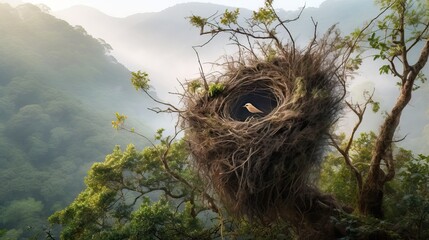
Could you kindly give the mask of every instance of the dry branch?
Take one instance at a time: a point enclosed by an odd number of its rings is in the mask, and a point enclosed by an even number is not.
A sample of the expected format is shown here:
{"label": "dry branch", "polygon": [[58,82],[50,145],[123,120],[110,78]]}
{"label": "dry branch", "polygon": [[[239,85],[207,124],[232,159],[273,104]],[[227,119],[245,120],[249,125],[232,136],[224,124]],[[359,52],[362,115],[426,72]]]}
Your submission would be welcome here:
{"label": "dry branch", "polygon": [[[340,108],[341,96],[344,96],[342,84],[344,80],[337,77],[346,75],[339,71],[337,63],[339,56],[334,44],[338,39],[333,29],[321,39],[313,40],[309,46],[301,50],[289,45],[283,46],[272,59],[256,58],[253,52],[234,61],[225,62],[226,71],[212,81],[222,85],[226,88],[218,96],[210,96],[205,92],[198,94],[187,94],[184,100],[186,107],[183,116],[183,122],[192,155],[200,169],[200,173],[215,190],[222,202],[234,214],[263,220],[267,218],[276,219],[271,216],[275,209],[293,205],[303,198],[304,193],[310,189],[309,175],[311,170],[319,165],[330,128],[334,121]],[[262,98],[268,98],[272,106],[264,109],[265,114],[239,118],[244,103],[254,96],[254,104]],[[205,77],[201,81],[204,86]]]}

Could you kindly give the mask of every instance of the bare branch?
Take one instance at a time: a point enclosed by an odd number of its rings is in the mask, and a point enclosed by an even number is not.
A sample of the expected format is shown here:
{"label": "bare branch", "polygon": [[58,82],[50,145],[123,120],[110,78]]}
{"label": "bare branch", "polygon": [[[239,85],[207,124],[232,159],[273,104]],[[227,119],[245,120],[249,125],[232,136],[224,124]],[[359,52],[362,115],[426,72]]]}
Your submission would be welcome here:
{"label": "bare branch", "polygon": [[429,22],[423,25],[425,26],[424,28],[416,38],[412,44],[407,48],[407,52],[408,52],[416,45],[421,41],[423,36],[429,29]]}
{"label": "bare branch", "polygon": [[340,147],[338,143],[337,143],[332,135],[329,136],[332,144],[343,157],[347,166],[351,169],[352,173],[354,174],[358,184],[359,191],[363,190],[362,189],[363,183],[363,179],[362,175],[356,167],[352,162],[350,156],[350,152],[354,139],[354,137],[362,122],[368,105],[372,102],[372,98],[374,93],[374,90],[367,98],[362,108],[359,104],[354,106],[351,102],[345,101],[350,110],[352,110],[358,118],[358,120],[355,124],[347,141],[347,143],[344,149]]}
{"label": "bare branch", "polygon": [[172,111],[173,112],[180,112],[182,111],[178,109],[178,108],[171,104],[166,102],[161,101],[153,97],[147,90],[143,90],[144,93],[155,102],[160,104],[163,105],[168,106]]}
{"label": "bare branch", "polygon": [[255,34],[240,30],[240,29],[225,28],[222,28],[214,30],[208,32],[204,32],[200,34],[202,35],[213,34],[217,34],[221,32],[235,33],[238,34],[250,37],[256,39],[260,39],[264,40],[269,39],[275,40],[277,42],[281,42],[273,35],[268,33],[267,35],[263,36],[255,35]]}
{"label": "bare branch", "polygon": [[286,31],[289,36],[290,40],[292,44],[292,48],[295,49],[295,41],[293,36],[290,31],[286,26],[285,23],[293,22],[294,21],[298,20],[301,16],[302,13],[305,8],[306,5],[304,4],[296,18],[288,20],[283,20],[279,17],[277,13],[273,7],[271,3],[269,6],[270,6],[271,10],[274,14],[278,21],[279,22],[274,28],[275,30],[278,26],[282,26]]}
{"label": "bare branch", "polygon": [[[207,41],[202,44],[194,46],[192,46],[193,49],[197,57],[198,65],[199,63],[199,68],[200,76],[203,81],[205,90],[208,91],[209,89],[208,80],[207,82],[206,76],[204,72],[204,68],[203,68],[199,54],[199,52],[195,49],[197,48],[201,48],[205,46],[211,42],[221,31],[215,31],[213,30],[209,32],[205,32],[203,29],[204,26],[202,26],[201,30],[200,35],[206,35],[210,33],[211,35],[211,36]],[[217,11],[215,14],[208,18],[209,19],[213,17],[213,16],[217,14]]]}
{"label": "bare branch", "polygon": [[393,57],[390,59],[386,59],[388,60],[390,64],[390,68],[391,70],[395,77],[396,76],[400,78],[403,79],[403,75],[398,72],[396,68],[396,66],[394,62],[394,60],[396,57],[397,56]]}
{"label": "bare branch", "polygon": [[348,59],[350,59],[351,54],[353,53],[356,48],[358,42],[361,41],[361,37],[363,36],[365,31],[382,15],[396,2],[394,0],[390,5],[383,9],[376,17],[372,18],[368,24],[364,27],[362,29],[349,47],[348,52],[345,56],[343,56],[341,63],[338,67],[338,69],[345,65]]}
{"label": "bare branch", "polygon": [[123,126],[119,126],[119,129],[122,130],[123,130],[130,133],[135,134],[143,138],[149,142],[152,146],[153,147],[155,147],[155,144],[152,142],[153,141],[144,135],[140,133],[127,128]]}
{"label": "bare branch", "polygon": [[357,181],[359,193],[362,190],[363,182],[362,176],[358,169],[356,167],[352,162],[350,158],[349,149],[347,149],[347,151],[342,149],[339,145],[334,138],[332,134],[329,134],[329,138],[330,138],[332,144],[343,157],[347,166],[350,168],[355,177]]}
{"label": "bare branch", "polygon": [[411,67],[413,71],[413,72],[417,77],[417,75],[426,64],[428,60],[429,54],[429,37],[426,41],[424,46],[421,51],[420,56],[416,63],[412,66]]}
{"label": "bare branch", "polygon": [[406,76],[409,68],[410,68],[407,57],[407,53],[405,35],[405,27],[404,29],[405,23],[405,14],[406,10],[405,6],[405,2],[400,2],[402,8],[401,8],[399,29],[398,29],[400,37],[400,43],[399,43],[402,49],[401,50],[401,58],[403,62],[404,68],[404,72],[403,76]]}
{"label": "bare branch", "polygon": [[317,34],[318,22],[315,22],[312,16],[311,18],[314,28],[313,33],[313,37],[309,45],[308,46],[307,53],[308,55],[311,51],[313,47],[317,40]]}

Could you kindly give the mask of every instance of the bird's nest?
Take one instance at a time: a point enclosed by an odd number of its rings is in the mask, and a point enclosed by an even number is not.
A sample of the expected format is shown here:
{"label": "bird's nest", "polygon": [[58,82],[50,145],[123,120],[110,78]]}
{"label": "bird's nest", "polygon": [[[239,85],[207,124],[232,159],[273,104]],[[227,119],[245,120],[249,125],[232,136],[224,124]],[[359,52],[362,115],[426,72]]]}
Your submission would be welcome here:
{"label": "bird's nest", "polygon": [[[182,115],[190,150],[202,176],[209,182],[223,204],[233,213],[243,216],[262,218],[282,205],[292,204],[309,183],[310,170],[320,162],[327,134],[336,117],[340,108],[341,90],[335,61],[329,58],[325,49],[311,46],[302,51],[291,48],[284,48],[274,57],[262,60],[251,57],[235,61],[229,61],[223,74],[207,84],[212,86],[202,91],[187,94],[185,98],[186,108]],[[252,114],[244,106],[248,102],[260,109],[263,113]]]}

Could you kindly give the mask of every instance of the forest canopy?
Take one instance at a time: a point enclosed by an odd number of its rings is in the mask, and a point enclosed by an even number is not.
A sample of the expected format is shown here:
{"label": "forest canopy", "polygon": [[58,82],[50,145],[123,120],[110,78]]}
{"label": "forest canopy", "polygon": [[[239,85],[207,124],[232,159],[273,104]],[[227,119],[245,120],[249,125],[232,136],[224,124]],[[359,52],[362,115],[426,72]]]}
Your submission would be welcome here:
{"label": "forest canopy", "polygon": [[[292,33],[288,31],[287,24],[298,19],[284,20],[277,15],[271,0],[245,21],[239,22],[240,10],[230,11],[209,16],[190,16],[190,22],[204,35],[215,37],[219,34],[229,34],[231,42],[238,47],[238,60],[232,56],[226,59],[226,66],[237,66],[237,74],[225,74],[218,78],[207,78],[201,66],[201,78],[184,84],[182,96],[189,102],[185,109],[165,103],[166,109],[158,112],[176,112],[185,124],[176,126],[178,135],[164,137],[160,130],[151,146],[138,153],[132,145],[124,151],[117,149],[102,164],[93,165],[86,182],[87,188],[73,204],[51,216],[50,222],[63,225],[62,238],[87,238],[93,235],[102,236],[107,239],[126,238],[130,239],[151,238],[207,239],[224,238],[238,239],[242,237],[253,239],[424,239],[428,237],[428,175],[429,157],[400,148],[394,138],[402,112],[409,102],[416,85],[425,84],[426,79],[422,71],[427,62],[429,54],[429,18],[427,1],[377,1],[381,13],[366,25],[347,36],[342,36],[332,27],[326,36],[334,35],[332,42],[314,37],[302,52],[297,51]],[[230,210],[235,201],[248,193],[229,191],[229,201],[223,201],[222,197],[231,182],[225,175],[233,173],[231,178],[251,185],[253,180],[244,174],[258,171],[257,167],[268,163],[251,165],[254,147],[244,157],[233,147],[235,143],[229,136],[241,130],[271,121],[270,114],[240,119],[230,118],[231,109],[227,97],[231,95],[234,81],[243,81],[240,70],[264,72],[268,64],[279,67],[284,59],[294,54],[305,59],[319,44],[327,44],[331,54],[338,50],[339,68],[346,69],[339,78],[341,86],[347,91],[349,74],[360,67],[364,59],[382,60],[385,64],[378,69],[379,74],[388,74],[393,84],[398,80],[399,96],[392,108],[386,111],[378,132],[358,132],[363,117],[368,111],[379,112],[380,104],[369,91],[363,91],[364,101],[359,103],[349,99],[346,94],[340,96],[344,107],[358,118],[349,134],[332,130],[327,135],[326,154],[319,173],[317,166],[305,176],[298,175],[297,182],[302,177],[314,182],[304,182],[307,191],[285,204],[286,216],[274,211],[284,211],[280,205],[267,206],[278,208],[258,219],[244,211],[237,213]],[[298,98],[323,96],[307,90],[297,76],[291,87]],[[147,94],[149,76],[139,71],[132,76],[133,85]],[[215,164],[217,149],[224,153],[231,153],[230,158],[220,164]],[[120,129],[129,130],[125,125],[126,116],[118,115],[115,123]],[[291,39],[285,44],[279,39],[277,28],[282,28]],[[221,139],[224,149],[211,146],[210,138]],[[259,180],[275,181],[268,172],[258,173]],[[208,156],[215,156],[202,167],[198,161]],[[288,188],[266,188],[270,190],[288,194]],[[410,51],[420,50],[415,62],[411,60]],[[310,124],[301,124],[296,131],[298,135]],[[278,113],[283,105],[279,104],[270,109]],[[261,192],[267,189],[249,188],[251,193]],[[186,135],[182,140],[176,139],[183,129]],[[275,124],[267,124],[265,129],[271,129]],[[275,152],[277,157],[287,152]],[[221,179],[222,186],[213,180]],[[264,76],[255,80],[265,81]],[[192,118],[193,114],[198,115],[199,119]],[[195,156],[198,152],[206,155]],[[254,59],[259,62],[252,65]],[[206,104],[211,101],[218,104]],[[181,145],[185,141],[189,145]]]}
{"label": "forest canopy", "polygon": [[[125,145],[132,141],[143,145],[145,141],[117,134],[111,127],[111,119],[116,111],[136,107],[132,100],[138,97],[128,83],[130,72],[110,55],[104,45],[80,28],[74,28],[67,23],[41,11],[38,7],[29,4],[13,8],[6,4],[0,4],[0,114],[0,183],[0,229],[4,229],[4,239],[26,239],[36,234],[40,234],[47,225],[46,218],[55,211],[67,206],[83,188],[83,179],[92,163],[103,160],[104,156],[117,144]],[[129,99],[124,99],[122,95],[128,95]]]}
{"label": "forest canopy", "polygon": [[[423,70],[429,55],[429,8],[427,1],[376,0],[381,13],[366,25],[345,37],[333,27],[326,36],[333,36],[334,42],[318,39],[317,22],[311,21],[315,28],[314,36],[306,50],[311,53],[320,44],[329,44],[319,49],[337,50],[344,54],[339,66],[347,70],[345,75],[334,79],[345,79],[365,61],[383,63],[376,72],[387,76],[399,90],[398,102],[383,112],[379,131],[359,132],[363,117],[372,111],[379,114],[381,102],[369,91],[362,92],[364,102],[356,102],[344,95],[338,95],[344,108],[357,119],[350,133],[335,131],[336,125],[317,140],[325,145],[316,161],[305,160],[314,164],[314,168],[306,168],[303,192],[285,206],[268,204],[260,209],[277,208],[269,214],[263,211],[257,218],[243,210],[237,214],[220,198],[222,188],[213,185],[213,175],[229,184],[222,171],[202,171],[195,157],[195,148],[209,152],[217,146],[205,146],[203,141],[190,142],[186,116],[196,114],[208,124],[191,133],[197,136],[207,136],[221,139],[227,152],[233,144],[228,142],[228,135],[241,129],[221,124],[225,115],[231,121],[237,120],[240,127],[269,122],[260,131],[275,127],[263,114],[255,117],[247,112],[245,117],[227,116],[232,111],[246,111],[245,105],[230,101],[224,110],[225,96],[242,97],[232,91],[231,83],[238,74],[226,74],[227,80],[207,78],[201,65],[201,78],[182,84],[183,92],[177,94],[197,104],[218,101],[209,112],[204,107],[187,109],[160,100],[153,94],[149,75],[143,71],[131,73],[110,55],[111,47],[103,40],[93,38],[80,26],[73,27],[32,5],[22,5],[16,8],[0,4],[0,154],[0,182],[6,182],[0,188],[0,239],[295,239],[429,239],[429,157],[400,147],[401,139],[395,138],[401,113],[420,86],[427,85]],[[190,24],[197,27],[196,34],[208,35],[210,40],[223,33],[239,49],[238,57],[245,56],[254,61],[234,61],[236,55],[225,58],[228,66],[264,74],[267,65],[278,67],[284,63],[282,57],[291,53],[302,56],[294,42],[294,33],[288,31],[288,24],[300,18],[282,19],[273,7],[273,0],[267,0],[261,8],[243,19],[238,9],[207,16],[189,16]],[[159,129],[152,137],[145,127],[134,128],[133,115],[150,99],[166,108],[151,108],[158,113],[173,113],[180,117],[172,136]],[[266,95],[274,105],[261,110],[281,112],[290,105],[284,99],[300,101],[306,98],[329,100],[323,91],[308,91],[303,76],[295,76],[286,86],[293,96],[273,99],[267,89],[245,96]],[[231,164],[236,179],[252,183],[254,179],[243,177],[244,170],[254,170],[243,162],[229,162],[241,158],[233,153],[226,162]],[[300,135],[310,123],[304,120],[288,130],[284,127],[274,130]],[[264,180],[281,179],[284,174],[272,165],[273,172],[264,172],[255,177]],[[287,193],[291,190],[274,183],[274,187],[260,190]],[[115,130],[124,130],[134,134],[136,138],[122,137]],[[129,77],[135,88],[147,94],[140,98],[129,82]],[[340,80],[340,85],[346,93],[349,86]],[[240,197],[232,192],[230,204]],[[275,151],[270,161],[284,153]],[[251,160],[255,143],[247,153]],[[282,32],[289,41],[277,36]],[[220,122],[212,121],[220,113]],[[291,173],[287,179],[297,180]],[[259,188],[248,188],[254,193]],[[314,112],[309,106],[307,114]],[[330,125],[334,117],[328,116]],[[292,118],[300,114],[288,114]],[[263,196],[257,200],[264,203]],[[309,149],[304,147],[298,153]]]}

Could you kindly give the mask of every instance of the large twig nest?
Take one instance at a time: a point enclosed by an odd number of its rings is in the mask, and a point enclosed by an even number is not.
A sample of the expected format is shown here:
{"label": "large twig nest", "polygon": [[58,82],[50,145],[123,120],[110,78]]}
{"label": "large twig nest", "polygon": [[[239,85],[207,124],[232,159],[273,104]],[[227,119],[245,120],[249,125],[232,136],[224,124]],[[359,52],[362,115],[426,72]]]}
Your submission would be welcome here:
{"label": "large twig nest", "polygon": [[[336,118],[340,102],[339,81],[334,61],[328,57],[326,48],[319,48],[310,45],[304,52],[293,49],[280,51],[275,58],[260,60],[253,57],[227,63],[227,69],[221,76],[214,80],[220,86],[225,86],[223,90],[211,95],[206,91],[185,95],[186,107],[183,119],[191,152],[200,170],[201,175],[207,178],[221,200],[231,212],[239,215],[263,219],[267,213],[281,206],[292,204],[302,190],[308,185],[309,171],[320,162],[324,145],[328,131]],[[245,103],[251,103],[264,113],[252,114],[244,107]]]}

